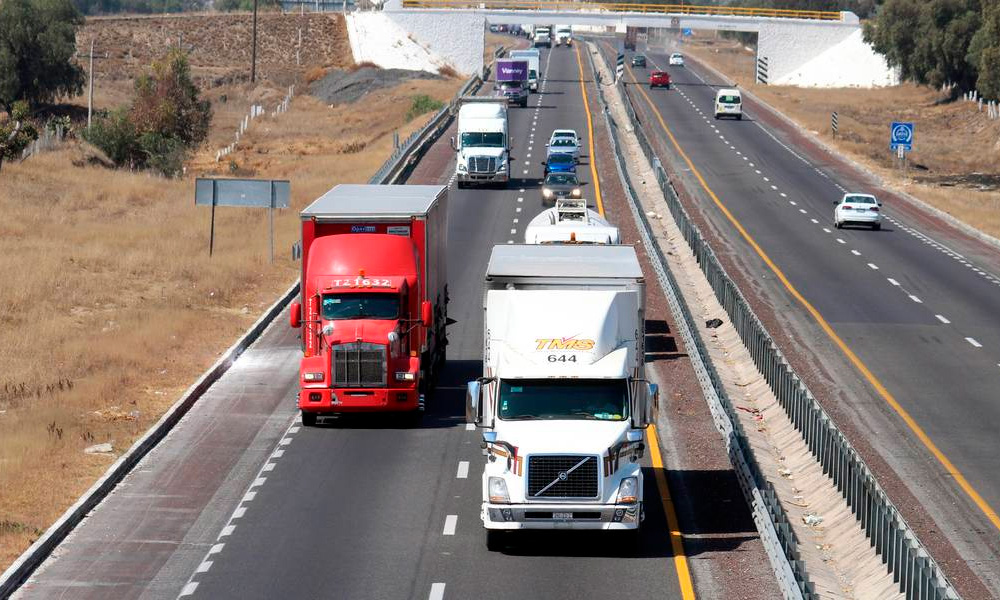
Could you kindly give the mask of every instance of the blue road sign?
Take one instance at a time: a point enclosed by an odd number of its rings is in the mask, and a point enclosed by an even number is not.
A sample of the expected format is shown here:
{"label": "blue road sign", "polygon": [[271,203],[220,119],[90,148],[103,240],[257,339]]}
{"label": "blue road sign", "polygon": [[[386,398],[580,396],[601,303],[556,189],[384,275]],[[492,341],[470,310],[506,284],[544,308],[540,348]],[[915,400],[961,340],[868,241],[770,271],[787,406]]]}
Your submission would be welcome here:
{"label": "blue road sign", "polygon": [[914,131],[914,126],[912,122],[892,122],[890,130],[890,149],[895,150],[899,147],[903,147],[907,152],[912,150]]}
{"label": "blue road sign", "polygon": [[682,35],[685,36],[689,36],[693,35],[692,29],[688,28],[684,28],[683,30],[682,28]]}

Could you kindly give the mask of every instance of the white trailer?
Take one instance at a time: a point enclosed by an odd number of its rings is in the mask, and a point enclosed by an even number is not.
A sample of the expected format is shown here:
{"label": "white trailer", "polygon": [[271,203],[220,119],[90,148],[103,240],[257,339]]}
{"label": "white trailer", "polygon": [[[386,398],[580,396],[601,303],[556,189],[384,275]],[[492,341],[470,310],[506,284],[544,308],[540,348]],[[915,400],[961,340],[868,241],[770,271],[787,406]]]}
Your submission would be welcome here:
{"label": "white trailer", "polygon": [[643,518],[643,480],[640,463],[645,448],[644,435],[657,387],[644,381],[644,327],[645,283],[632,246],[506,245],[493,248],[485,279],[484,306],[484,376],[468,384],[466,411],[468,421],[482,428],[486,459],[483,470],[481,515],[490,550],[502,545],[501,532],[525,529],[573,529],[637,531]]}
{"label": "white trailer", "polygon": [[458,187],[463,188],[470,184],[505,184],[509,179],[509,147],[507,105],[507,99],[469,96],[461,98],[458,116],[458,136],[451,139],[452,148],[457,152],[456,165],[456,178]]}

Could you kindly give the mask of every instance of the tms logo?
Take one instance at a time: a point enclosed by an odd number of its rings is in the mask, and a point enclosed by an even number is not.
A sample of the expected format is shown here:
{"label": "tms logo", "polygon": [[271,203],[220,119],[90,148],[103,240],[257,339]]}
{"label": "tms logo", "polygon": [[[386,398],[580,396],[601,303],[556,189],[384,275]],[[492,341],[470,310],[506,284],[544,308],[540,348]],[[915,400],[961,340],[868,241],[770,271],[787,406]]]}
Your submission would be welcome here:
{"label": "tms logo", "polygon": [[595,345],[594,340],[584,339],[577,339],[571,338],[552,338],[536,339],[537,344],[536,349],[538,351],[551,350],[589,351],[593,349]]}

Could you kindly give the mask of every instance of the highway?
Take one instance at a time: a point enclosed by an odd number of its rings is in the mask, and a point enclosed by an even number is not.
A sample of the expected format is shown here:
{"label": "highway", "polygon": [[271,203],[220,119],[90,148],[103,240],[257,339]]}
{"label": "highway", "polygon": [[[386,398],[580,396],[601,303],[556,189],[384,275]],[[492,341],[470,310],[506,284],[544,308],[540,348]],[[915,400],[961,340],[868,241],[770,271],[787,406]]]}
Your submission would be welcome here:
{"label": "highway", "polygon": [[667,53],[650,51],[648,69],[629,69],[625,79],[645,83],[649,69],[667,69],[675,82],[670,90],[650,90],[644,85],[629,84],[633,99],[665,165],[672,166],[723,254],[743,271],[743,283],[766,300],[775,317],[768,327],[780,330],[796,347],[781,350],[801,357],[792,361],[826,389],[815,389],[822,403],[842,412],[838,424],[852,428],[854,443],[871,444],[928,513],[914,513],[915,506],[903,506],[915,521],[932,514],[938,526],[918,526],[930,538],[940,528],[995,593],[1000,589],[997,536],[1000,522],[994,510],[1000,506],[1000,332],[1000,252],[947,227],[928,225],[928,218],[886,196],[882,231],[833,228],[833,205],[845,191],[870,191],[863,178],[802,148],[794,135],[768,124],[752,106],[742,121],[713,119],[713,101],[719,81],[697,66],[667,67]]}
{"label": "highway", "polygon": [[[341,419],[316,428],[301,428],[295,404],[299,343],[284,314],[105,502],[101,504],[18,593],[15,598],[574,598],[581,597],[694,598],[690,579],[678,576],[676,565],[686,563],[671,548],[664,506],[647,452],[646,531],[638,547],[630,547],[612,535],[539,533],[515,537],[501,553],[488,553],[478,513],[481,499],[479,433],[464,424],[464,383],[482,373],[482,278],[492,245],[522,241],[526,223],[542,209],[538,187],[548,134],[555,128],[574,128],[591,142],[580,77],[581,65],[575,49],[542,50],[544,84],[527,109],[510,109],[515,181],[505,189],[451,189],[448,258],[451,301],[447,366],[421,424],[383,417]],[[418,169],[413,183],[448,183],[454,167],[445,138],[430,151],[427,163],[448,168]],[[600,199],[588,156],[579,169],[585,195],[595,208]],[[745,552],[739,559],[767,577],[768,567],[756,565]],[[757,541],[756,560],[763,554]]]}

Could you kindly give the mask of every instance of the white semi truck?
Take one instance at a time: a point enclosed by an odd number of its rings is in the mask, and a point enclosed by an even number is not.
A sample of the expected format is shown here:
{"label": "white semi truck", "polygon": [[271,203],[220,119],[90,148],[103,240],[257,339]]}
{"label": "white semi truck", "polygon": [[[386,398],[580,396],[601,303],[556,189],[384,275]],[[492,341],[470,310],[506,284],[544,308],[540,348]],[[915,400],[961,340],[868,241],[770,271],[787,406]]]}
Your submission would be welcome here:
{"label": "white semi truck", "polygon": [[620,244],[620,231],[597,212],[587,208],[585,199],[557,199],[555,207],[544,210],[530,221],[525,231],[525,244],[573,243],[582,244]]}
{"label": "white semi truck", "polygon": [[554,33],[555,45],[557,46],[564,45],[568,47],[572,45],[572,27],[569,25],[556,25]]}
{"label": "white semi truck", "polygon": [[635,252],[631,246],[567,245],[506,245],[494,247],[486,273],[484,299],[484,376],[467,384],[466,420],[483,429],[483,446],[487,458],[482,475],[481,517],[487,533],[487,545],[492,551],[502,546],[504,531],[530,529],[576,529],[637,531],[643,518],[643,479],[640,462],[645,450],[644,433],[658,389],[644,379],[644,324],[645,284]]}
{"label": "white semi truck", "polygon": [[507,106],[507,99],[469,96],[461,98],[458,114],[457,137],[451,139],[453,149],[457,152],[456,165],[456,180],[459,188],[463,188],[470,184],[498,184],[505,185],[509,179],[510,167]]}

